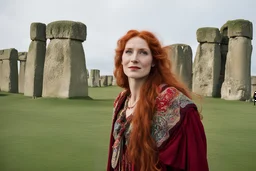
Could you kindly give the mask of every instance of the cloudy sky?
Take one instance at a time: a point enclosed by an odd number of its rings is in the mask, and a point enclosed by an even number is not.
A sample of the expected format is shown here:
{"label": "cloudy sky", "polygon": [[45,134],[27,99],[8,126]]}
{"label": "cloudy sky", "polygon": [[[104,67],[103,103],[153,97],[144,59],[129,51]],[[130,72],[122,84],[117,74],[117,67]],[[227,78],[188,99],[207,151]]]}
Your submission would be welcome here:
{"label": "cloudy sky", "polygon": [[[108,74],[112,74],[113,66],[113,58],[117,40],[130,29],[149,30],[156,34],[164,46],[176,43],[182,43],[190,45],[193,50],[193,58],[195,55],[195,51],[198,45],[196,38],[196,30],[201,27],[215,27],[220,28],[227,20],[242,19],[250,20],[254,25],[256,22],[256,0],[157,0],[67,0],[0,0],[0,19],[1,23],[0,42],[0,49],[15,48],[19,51],[27,51],[30,43],[30,24],[33,22],[41,22],[46,24],[58,20],[67,20],[80,21],[87,25],[87,39],[83,44],[86,57],[87,69],[101,69],[101,75]],[[252,65],[251,67],[252,75],[256,75],[256,49],[255,40],[252,40],[254,50],[252,54]],[[253,34],[256,34],[256,26]]]}

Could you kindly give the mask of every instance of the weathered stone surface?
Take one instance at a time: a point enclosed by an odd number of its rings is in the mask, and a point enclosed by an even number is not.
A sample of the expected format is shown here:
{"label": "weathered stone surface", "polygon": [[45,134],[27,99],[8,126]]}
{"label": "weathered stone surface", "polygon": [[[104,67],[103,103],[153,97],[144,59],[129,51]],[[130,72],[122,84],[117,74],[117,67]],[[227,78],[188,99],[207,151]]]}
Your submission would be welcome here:
{"label": "weathered stone surface", "polygon": [[193,65],[193,82],[192,91],[198,94],[205,96],[213,97],[217,97],[218,93],[218,88],[219,78],[221,66],[221,61],[220,46],[219,44],[205,43],[204,44],[200,44],[197,49],[196,54]]}
{"label": "weathered stone surface", "polygon": [[19,84],[18,92],[20,93],[24,93],[24,87],[25,75],[26,61],[20,61],[19,76],[18,81],[19,79],[19,83],[18,86]]}
{"label": "weathered stone surface", "polygon": [[84,97],[88,97],[88,88],[86,68],[85,57],[84,50],[81,42],[73,40],[67,39],[52,39],[49,44],[46,51],[45,66],[44,70],[43,87],[43,97],[54,97],[63,98]]}
{"label": "weathered stone surface", "polygon": [[229,43],[229,50],[227,55],[225,75],[225,80],[222,85],[221,94],[221,98],[228,100],[243,100],[241,101],[249,100],[251,95],[250,96],[251,90],[251,74],[250,76],[251,71],[250,71],[252,47],[251,44],[251,40],[247,38],[243,37],[237,37],[233,38],[230,38]]}
{"label": "weathered stone surface", "polygon": [[100,80],[101,86],[102,87],[108,86],[108,82],[107,75],[103,75],[102,77],[101,75],[101,82]]}
{"label": "weathered stone surface", "polygon": [[8,49],[0,50],[0,60],[16,60],[17,62],[18,56],[18,51],[14,48],[10,48],[12,49]]}
{"label": "weathered stone surface", "polygon": [[108,86],[112,86],[113,78],[113,76],[111,75],[107,75],[107,84]]}
{"label": "weathered stone surface", "polygon": [[226,22],[220,29],[220,33],[222,38],[221,40],[221,44],[228,45],[229,40],[228,35],[228,26]]}
{"label": "weathered stone surface", "polygon": [[88,86],[93,87],[100,87],[100,70],[96,69],[92,69],[91,68],[89,77],[88,82]]}
{"label": "weathered stone surface", "polygon": [[[8,60],[2,60],[1,69],[1,91],[13,93],[18,93],[18,73],[17,60]],[[16,55],[16,59],[17,59],[17,57]]]}
{"label": "weathered stone surface", "polygon": [[210,27],[202,27],[204,28],[199,28],[196,33],[197,39],[198,42],[201,43],[220,43],[221,41],[221,36],[220,32],[218,28]]}
{"label": "weathered stone surface", "polygon": [[21,61],[26,61],[27,57],[27,52],[18,52],[18,60]]}
{"label": "weathered stone surface", "polygon": [[248,21],[249,20],[238,19],[236,20],[230,20],[226,22],[228,23],[226,23],[228,27],[228,36],[229,38],[238,37],[246,37],[250,39],[254,38],[253,37],[253,26],[252,22]]}
{"label": "weathered stone surface", "polygon": [[19,74],[19,82],[18,86],[19,84],[18,92],[20,93],[24,93],[24,88],[25,74],[26,62],[27,56],[27,52],[18,52],[18,60],[20,61]]}
{"label": "weathered stone surface", "polygon": [[25,74],[26,62],[27,56],[27,52],[18,52],[18,60],[20,61],[19,74],[19,82],[18,86],[19,84],[18,92],[20,93],[24,93],[24,88]]}
{"label": "weathered stone surface", "polygon": [[185,44],[175,44],[165,47],[168,52],[168,55],[171,61],[172,65],[172,70],[181,81],[191,90],[192,88],[192,50],[190,46]]}
{"label": "weathered stone surface", "polygon": [[29,50],[27,56],[26,67],[25,72],[24,91],[24,95],[26,96],[37,97],[41,97],[42,95],[42,88],[43,76],[44,66],[45,56],[46,46],[46,42],[40,41],[33,41],[30,43]]}
{"label": "weathered stone surface", "polygon": [[62,21],[57,21],[49,23],[46,28],[46,35],[47,39],[72,39],[81,41],[85,41],[86,39],[87,33],[87,29],[86,25],[80,22],[69,21],[65,20],[60,20]]}
{"label": "weathered stone surface", "polygon": [[15,48],[10,48],[12,49],[8,49],[0,50],[0,87],[1,91],[9,92],[14,93],[18,93],[18,70],[17,66],[18,52]]}
{"label": "weathered stone surface", "polygon": [[112,86],[116,86],[117,85],[116,82],[116,78],[113,76]]}
{"label": "weathered stone surface", "polygon": [[34,22],[35,23],[31,23],[30,28],[30,39],[33,40],[42,41],[46,41],[46,24],[42,23]]}
{"label": "weathered stone surface", "polygon": [[256,76],[251,76],[251,98],[256,90]]}

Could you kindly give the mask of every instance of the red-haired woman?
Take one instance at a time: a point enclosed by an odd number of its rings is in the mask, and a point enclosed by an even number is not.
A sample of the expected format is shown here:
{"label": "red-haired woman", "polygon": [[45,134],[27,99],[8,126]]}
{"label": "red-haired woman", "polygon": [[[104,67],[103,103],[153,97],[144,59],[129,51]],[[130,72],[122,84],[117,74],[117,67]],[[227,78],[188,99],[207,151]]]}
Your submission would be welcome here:
{"label": "red-haired woman", "polygon": [[165,49],[161,45],[159,41],[151,32],[145,31],[129,30],[118,42],[115,57],[115,69],[114,74],[118,86],[124,88],[124,91],[119,94],[114,103],[114,109],[113,120],[110,138],[109,154],[108,157],[107,171],[208,171],[206,138],[203,126],[200,119],[200,115],[195,104],[191,100],[191,95],[185,86],[177,80],[171,70],[171,63]]}

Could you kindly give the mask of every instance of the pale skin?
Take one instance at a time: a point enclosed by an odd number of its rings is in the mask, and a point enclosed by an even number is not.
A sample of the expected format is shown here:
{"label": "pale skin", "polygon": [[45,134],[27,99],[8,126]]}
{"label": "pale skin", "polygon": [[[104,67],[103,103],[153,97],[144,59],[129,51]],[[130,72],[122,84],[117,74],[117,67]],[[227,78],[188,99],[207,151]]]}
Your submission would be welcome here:
{"label": "pale skin", "polygon": [[134,106],[134,108],[128,109],[127,109],[126,113],[126,117],[127,117],[132,114],[137,102],[138,101],[140,97],[139,96],[140,89],[145,81],[150,72],[151,68],[154,67],[153,58],[149,47],[146,41],[143,39],[139,37],[134,37],[129,40],[126,44],[122,57],[122,63],[124,72],[128,78],[129,85],[131,93],[131,97],[128,103],[128,106]]}

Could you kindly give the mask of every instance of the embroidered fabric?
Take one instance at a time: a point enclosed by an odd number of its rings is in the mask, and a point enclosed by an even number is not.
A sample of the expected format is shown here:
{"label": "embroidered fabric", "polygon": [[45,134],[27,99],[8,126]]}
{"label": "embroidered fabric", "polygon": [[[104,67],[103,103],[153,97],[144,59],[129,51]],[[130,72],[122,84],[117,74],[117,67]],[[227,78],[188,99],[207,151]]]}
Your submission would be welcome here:
{"label": "embroidered fabric", "polygon": [[116,167],[118,163],[120,164],[119,169],[121,166],[121,160],[123,163],[122,157],[123,155],[124,143],[127,145],[129,133],[130,124],[132,119],[132,115],[126,118],[126,111],[128,104],[129,98],[127,98],[125,102],[124,108],[119,112],[117,119],[114,125],[113,136],[115,140],[115,141],[112,147],[113,149],[111,162],[112,168],[116,168]]}

